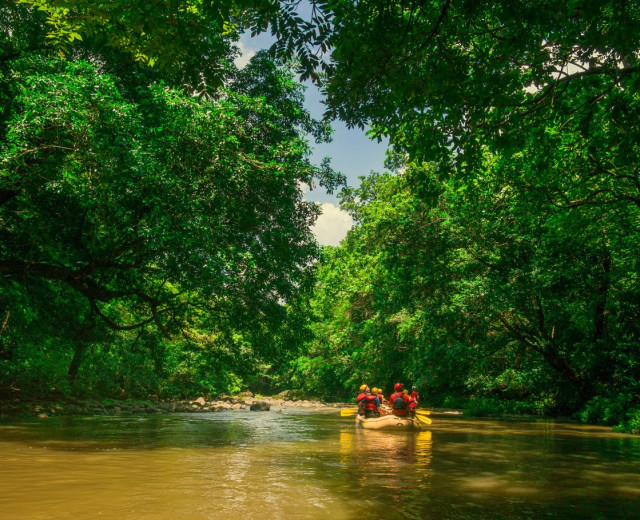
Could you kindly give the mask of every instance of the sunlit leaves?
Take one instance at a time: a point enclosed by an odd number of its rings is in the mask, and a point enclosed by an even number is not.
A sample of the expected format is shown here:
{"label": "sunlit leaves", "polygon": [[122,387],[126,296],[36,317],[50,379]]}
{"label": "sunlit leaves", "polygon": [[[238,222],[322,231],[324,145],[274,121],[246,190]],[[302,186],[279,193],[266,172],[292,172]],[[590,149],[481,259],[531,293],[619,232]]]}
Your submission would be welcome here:
{"label": "sunlit leaves", "polygon": [[76,40],[88,40],[94,51],[106,46],[128,52],[137,62],[170,70],[181,70],[188,85],[199,90],[220,87],[227,73],[225,64],[231,60],[230,43],[238,38],[241,33],[248,30],[254,35],[268,31],[278,39],[278,44],[271,49],[274,55],[288,59],[295,58],[302,79],[317,78],[317,70],[323,63],[323,53],[328,52],[328,40],[332,31],[330,10],[327,1],[310,2],[309,16],[300,13],[307,10],[296,0],[279,1],[269,0],[233,0],[173,2],[166,0],[154,0],[134,3],[123,0],[96,2],[89,0],[22,0],[18,2],[45,13],[48,29],[46,37],[57,49],[60,57],[70,57]]}
{"label": "sunlit leaves", "polygon": [[[87,298],[96,312],[103,314],[102,302],[120,298],[136,310],[127,325],[146,322],[145,315],[164,322],[186,304],[175,297],[180,290],[196,291],[201,297],[232,301],[240,307],[276,305],[294,292],[298,280],[316,253],[316,246],[309,230],[318,209],[302,200],[298,182],[309,182],[316,174],[325,176],[328,186],[334,181],[329,170],[312,166],[309,161],[310,152],[298,129],[314,124],[304,112],[288,104],[286,91],[277,99],[275,83],[273,101],[288,112],[282,113],[263,99],[228,91],[217,101],[198,100],[159,84],[148,87],[136,103],[123,98],[114,78],[98,71],[92,65],[30,57],[13,63],[13,81],[18,93],[3,150],[2,188],[13,197],[3,208],[4,230],[3,273],[16,268],[11,262],[38,264],[42,278],[66,279]],[[264,81],[277,70],[273,68],[264,70]],[[282,75],[282,89],[288,80]]]}

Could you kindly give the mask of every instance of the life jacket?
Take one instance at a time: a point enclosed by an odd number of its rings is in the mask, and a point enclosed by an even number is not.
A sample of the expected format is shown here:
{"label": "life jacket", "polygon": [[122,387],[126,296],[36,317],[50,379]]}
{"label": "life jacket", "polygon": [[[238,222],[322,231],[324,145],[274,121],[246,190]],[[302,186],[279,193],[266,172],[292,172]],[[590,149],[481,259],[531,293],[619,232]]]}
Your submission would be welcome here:
{"label": "life jacket", "polygon": [[399,410],[406,409],[407,407],[407,402],[404,398],[404,394],[402,393],[394,393],[390,398],[390,402],[394,410],[398,409]]}
{"label": "life jacket", "polygon": [[411,398],[409,402],[408,407],[409,411],[415,411],[415,410],[417,406],[417,402],[415,399]]}
{"label": "life jacket", "polygon": [[379,394],[377,395],[379,402],[379,404],[382,405],[384,401],[384,397],[383,394]]}
{"label": "life jacket", "polygon": [[414,400],[418,401],[419,399],[419,393],[416,391],[412,391],[411,396]]}
{"label": "life jacket", "polygon": [[408,398],[406,399],[404,398],[404,394],[401,392],[392,394],[389,401],[390,401],[392,408],[394,414],[398,416],[406,416],[408,412],[408,408],[407,404]]}
{"label": "life jacket", "polygon": [[367,394],[364,398],[364,406],[365,410],[370,411],[376,411],[377,407],[376,402],[377,396],[372,394]]}
{"label": "life jacket", "polygon": [[358,412],[360,415],[364,415],[365,405],[365,400],[366,394],[363,392],[358,395],[356,399],[358,403]]}

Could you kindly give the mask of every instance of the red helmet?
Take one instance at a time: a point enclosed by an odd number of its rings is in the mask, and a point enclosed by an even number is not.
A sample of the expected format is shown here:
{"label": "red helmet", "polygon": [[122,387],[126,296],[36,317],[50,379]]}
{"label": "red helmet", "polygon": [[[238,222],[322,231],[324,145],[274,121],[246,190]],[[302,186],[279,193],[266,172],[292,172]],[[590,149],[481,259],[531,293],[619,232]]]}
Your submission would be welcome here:
{"label": "red helmet", "polygon": [[403,384],[401,383],[397,383],[394,385],[394,389],[397,391],[398,391],[402,390],[403,386]]}

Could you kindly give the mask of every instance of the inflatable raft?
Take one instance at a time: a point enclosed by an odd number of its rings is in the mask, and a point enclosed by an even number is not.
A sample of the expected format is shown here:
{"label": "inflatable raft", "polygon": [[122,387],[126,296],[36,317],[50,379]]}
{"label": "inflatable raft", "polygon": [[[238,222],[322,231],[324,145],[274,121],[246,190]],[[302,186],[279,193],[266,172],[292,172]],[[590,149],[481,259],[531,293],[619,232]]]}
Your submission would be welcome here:
{"label": "inflatable raft", "polygon": [[374,418],[365,418],[359,415],[356,415],[356,426],[358,426],[366,429],[409,430],[420,430],[421,426],[419,421],[406,417],[399,417],[392,414]]}

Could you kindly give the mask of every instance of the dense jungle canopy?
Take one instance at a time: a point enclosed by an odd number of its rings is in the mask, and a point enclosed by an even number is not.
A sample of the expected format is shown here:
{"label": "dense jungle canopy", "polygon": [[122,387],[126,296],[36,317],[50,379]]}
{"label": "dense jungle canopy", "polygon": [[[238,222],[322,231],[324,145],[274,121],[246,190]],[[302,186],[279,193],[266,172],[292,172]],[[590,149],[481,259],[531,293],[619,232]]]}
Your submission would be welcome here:
{"label": "dense jungle canopy", "polygon": [[[578,413],[579,418],[640,430],[640,6],[630,1],[312,1],[238,0],[234,1],[4,0],[0,17],[0,236],[0,379],[6,392],[94,392],[104,395],[133,394],[185,395],[191,392],[272,391],[290,386],[324,398],[345,398],[364,380],[387,389],[396,379],[419,386],[426,404],[488,412]],[[319,248],[310,230],[320,210],[302,198],[301,183],[317,182],[331,190],[341,188],[345,178],[328,164],[312,165],[308,139],[329,140],[331,119],[368,129],[372,138],[389,138],[388,173],[376,173],[339,192],[341,205],[357,222],[340,247]],[[278,42],[240,71],[234,64],[234,44],[244,32],[270,32]],[[326,96],[326,122],[314,121],[303,107],[303,89],[295,77],[317,82]]]}

